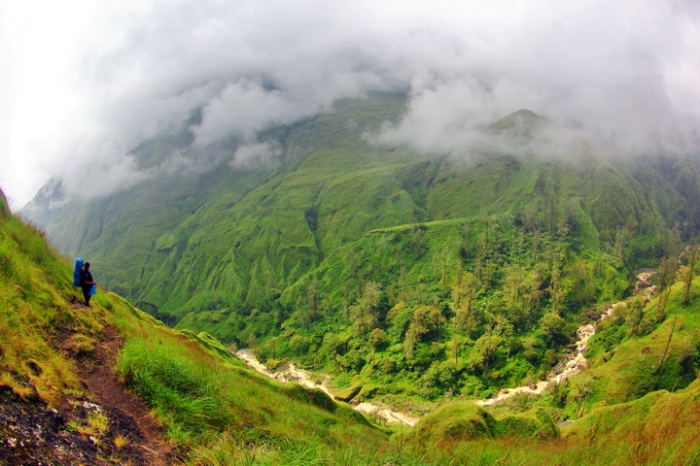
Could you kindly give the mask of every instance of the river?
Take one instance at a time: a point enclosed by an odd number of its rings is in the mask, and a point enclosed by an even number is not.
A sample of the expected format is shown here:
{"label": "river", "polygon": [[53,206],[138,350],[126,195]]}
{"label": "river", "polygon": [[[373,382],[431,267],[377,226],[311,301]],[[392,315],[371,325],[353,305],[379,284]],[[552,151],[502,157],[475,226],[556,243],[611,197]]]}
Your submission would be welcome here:
{"label": "river", "polygon": [[[577,329],[575,343],[573,349],[565,359],[565,363],[559,364],[550,373],[545,380],[533,384],[501,389],[494,397],[473,401],[480,406],[491,406],[502,401],[519,394],[542,394],[551,384],[558,384],[569,378],[582,372],[588,366],[585,354],[588,348],[588,341],[596,332],[596,324],[613,315],[618,306],[629,303],[630,299],[611,304],[600,316],[596,321],[581,326]],[[290,363],[285,369],[273,372],[268,370],[249,349],[242,349],[234,354],[262,375],[279,380],[284,383],[295,382],[305,387],[320,389],[334,399],[333,393],[327,387],[328,376],[324,376],[322,380],[308,372],[299,368]],[[381,418],[388,422],[414,426],[421,419],[410,414],[394,410],[389,407],[373,403],[362,402],[354,406],[355,410]],[[655,288],[649,281],[654,272],[646,272],[638,273],[636,291],[641,294],[646,302],[650,300]]]}
{"label": "river", "polygon": [[[259,373],[268,377],[276,379],[284,383],[295,382],[308,388],[313,388],[322,390],[333,399],[334,395],[327,386],[327,382],[330,378],[325,376],[323,381],[319,380],[317,376],[312,376],[312,374],[302,369],[297,368],[292,362],[282,370],[273,372],[268,370],[249,349],[244,349],[236,352],[235,355],[245,362]],[[411,414],[396,411],[387,406],[366,402],[362,402],[353,406],[354,410],[380,418],[387,422],[403,424],[412,427],[421,419]]]}
{"label": "river", "polygon": [[[569,378],[582,372],[587,366],[587,360],[585,354],[588,348],[588,341],[595,335],[597,324],[613,315],[618,306],[629,303],[633,297],[613,304],[604,311],[596,321],[581,326],[577,329],[574,350],[565,358],[565,363],[557,365],[544,381],[533,384],[501,389],[494,397],[475,401],[478,406],[490,406],[516,395],[521,394],[541,394],[549,387],[554,384],[558,384]],[[650,279],[654,272],[646,271],[637,275],[636,295],[641,294],[645,303],[650,300],[656,287],[650,283]]]}

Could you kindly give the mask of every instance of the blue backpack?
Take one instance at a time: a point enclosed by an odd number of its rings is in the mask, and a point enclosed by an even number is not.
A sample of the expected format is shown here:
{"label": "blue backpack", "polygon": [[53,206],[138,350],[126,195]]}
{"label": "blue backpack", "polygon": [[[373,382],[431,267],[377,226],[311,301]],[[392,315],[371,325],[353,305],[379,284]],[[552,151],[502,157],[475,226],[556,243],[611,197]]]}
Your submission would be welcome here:
{"label": "blue backpack", "polygon": [[74,273],[74,286],[79,286],[81,285],[80,281],[84,260],[81,258],[77,258],[75,262]]}

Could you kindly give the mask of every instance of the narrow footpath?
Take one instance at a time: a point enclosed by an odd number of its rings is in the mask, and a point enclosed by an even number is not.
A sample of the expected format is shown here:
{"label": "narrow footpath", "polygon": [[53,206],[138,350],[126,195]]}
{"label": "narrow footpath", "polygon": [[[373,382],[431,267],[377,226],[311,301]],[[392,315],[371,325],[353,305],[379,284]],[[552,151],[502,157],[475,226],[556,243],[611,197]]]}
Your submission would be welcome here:
{"label": "narrow footpath", "polygon": [[[154,466],[167,466],[174,463],[177,455],[175,449],[163,440],[163,429],[151,414],[149,408],[142,399],[127,390],[124,383],[116,376],[115,369],[119,352],[124,344],[123,338],[118,334],[116,328],[110,324],[106,324],[93,352],[89,356],[71,355],[79,374],[89,393],[91,393],[96,406],[105,411],[116,429],[124,429],[129,439],[139,450],[143,464]],[[81,307],[75,303],[72,307]]]}

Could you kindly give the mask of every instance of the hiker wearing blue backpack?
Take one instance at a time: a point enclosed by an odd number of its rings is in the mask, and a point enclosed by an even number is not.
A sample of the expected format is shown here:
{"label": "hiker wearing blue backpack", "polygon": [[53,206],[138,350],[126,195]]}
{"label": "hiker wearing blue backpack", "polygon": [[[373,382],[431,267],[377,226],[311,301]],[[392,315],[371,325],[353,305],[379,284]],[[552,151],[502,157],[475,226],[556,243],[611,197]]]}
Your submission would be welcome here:
{"label": "hiker wearing blue backpack", "polygon": [[85,261],[83,268],[80,273],[80,285],[82,289],[84,295],[85,301],[86,306],[90,307],[89,301],[91,297],[94,293],[93,288],[96,283],[93,279],[92,275],[90,271],[90,263]]}

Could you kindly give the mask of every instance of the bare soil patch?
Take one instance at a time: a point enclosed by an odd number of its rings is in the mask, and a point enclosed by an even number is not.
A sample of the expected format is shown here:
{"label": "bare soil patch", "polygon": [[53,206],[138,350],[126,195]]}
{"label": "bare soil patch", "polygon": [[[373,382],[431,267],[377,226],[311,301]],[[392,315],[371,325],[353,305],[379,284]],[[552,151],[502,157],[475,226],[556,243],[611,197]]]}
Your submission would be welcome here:
{"label": "bare soil patch", "polygon": [[124,343],[122,338],[111,325],[107,325],[94,351],[89,357],[77,356],[76,360],[79,374],[83,380],[89,392],[93,394],[96,402],[115,411],[122,413],[121,419],[125,416],[131,420],[137,428],[138,434],[129,439],[139,446],[145,464],[156,466],[164,466],[172,463],[175,459],[175,452],[173,448],[162,440],[163,429],[152,416],[148,407],[141,398],[127,391],[123,382],[116,375],[114,369],[116,365],[118,354]]}
{"label": "bare soil patch", "polygon": [[[138,465],[163,466],[182,463],[183,454],[162,439],[163,429],[153,417],[144,401],[127,390],[114,371],[118,354],[124,342],[113,326],[105,325],[104,330],[95,339],[92,351],[78,351],[70,342],[76,331],[69,329],[60,329],[53,342],[54,346],[63,350],[74,363],[84,387],[84,396],[68,396],[59,408],[50,408],[36,396],[24,400],[6,388],[0,388],[0,465]],[[80,304],[74,303],[71,307],[80,308]]]}

